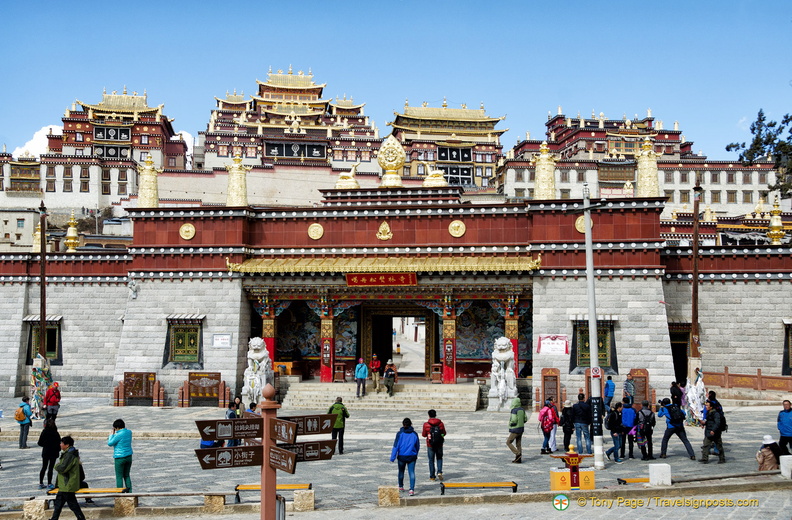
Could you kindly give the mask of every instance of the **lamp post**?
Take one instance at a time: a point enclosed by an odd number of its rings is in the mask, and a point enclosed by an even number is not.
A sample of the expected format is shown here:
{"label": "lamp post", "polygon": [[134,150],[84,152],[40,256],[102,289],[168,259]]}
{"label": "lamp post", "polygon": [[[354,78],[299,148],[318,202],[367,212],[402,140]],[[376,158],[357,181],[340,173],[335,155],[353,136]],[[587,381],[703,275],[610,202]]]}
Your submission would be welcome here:
{"label": "lamp post", "polygon": [[[591,228],[592,224],[591,220],[590,193],[587,182],[583,184],[583,199],[585,242],[586,274],[588,301],[589,325],[589,337],[590,379],[591,404],[593,419],[593,437],[594,465],[595,469],[605,469],[604,460],[602,427],[600,411],[602,399],[600,385],[600,378],[594,378],[595,370],[599,373],[598,346],[597,313],[594,282],[593,242]],[[582,447],[578,447],[578,451],[582,452]]]}
{"label": "lamp post", "polygon": [[701,368],[700,339],[698,311],[699,267],[699,207],[701,195],[703,191],[700,182],[700,171],[695,171],[696,176],[694,190],[693,212],[692,265],[691,326],[691,340],[690,355],[688,358],[688,377],[691,381],[695,381],[695,368]]}

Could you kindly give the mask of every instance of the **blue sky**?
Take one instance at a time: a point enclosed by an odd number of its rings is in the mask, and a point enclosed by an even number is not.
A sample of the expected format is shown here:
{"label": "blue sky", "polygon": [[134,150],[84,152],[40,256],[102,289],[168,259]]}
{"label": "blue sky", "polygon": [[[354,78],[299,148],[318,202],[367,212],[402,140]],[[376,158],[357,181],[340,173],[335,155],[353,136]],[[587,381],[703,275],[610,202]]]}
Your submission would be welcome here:
{"label": "blue sky", "polygon": [[445,96],[450,106],[477,108],[482,101],[489,116],[507,116],[497,127],[510,129],[503,138],[506,150],[529,130],[533,138],[543,137],[548,110],[555,114],[559,104],[570,117],[602,112],[609,118],[644,116],[648,107],[669,129],[677,120],[687,139],[714,160],[736,157],[723,149],[730,141],[750,139],[748,127],[761,107],[774,120],[789,112],[792,89],[792,3],[785,1],[654,2],[406,1],[366,2],[271,1],[219,3],[145,0],[135,3],[101,2],[5,2],[0,40],[4,68],[0,84],[0,140],[11,151],[25,144],[43,126],[56,124],[75,99],[90,103],[99,102],[103,90],[147,91],[149,106],[163,105],[176,130],[195,134],[206,127],[215,98],[235,89],[252,94],[269,69],[312,70],[317,83],[326,83],[325,98],[348,95],[366,104],[366,112],[387,136],[394,111],[401,111],[405,101],[439,107]]}

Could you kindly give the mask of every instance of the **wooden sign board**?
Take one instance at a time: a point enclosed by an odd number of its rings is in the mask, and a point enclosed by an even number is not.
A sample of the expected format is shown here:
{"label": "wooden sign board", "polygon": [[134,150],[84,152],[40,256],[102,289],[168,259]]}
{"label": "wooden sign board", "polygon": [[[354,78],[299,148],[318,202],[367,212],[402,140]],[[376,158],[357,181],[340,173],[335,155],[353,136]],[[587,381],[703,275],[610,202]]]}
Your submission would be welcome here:
{"label": "wooden sign board", "polygon": [[263,418],[260,417],[256,418],[244,418],[220,420],[196,420],[195,423],[203,440],[223,440],[261,437],[263,430]]}
{"label": "wooden sign board", "polygon": [[336,414],[317,414],[312,415],[285,417],[280,417],[279,419],[296,423],[297,425],[297,435],[310,435],[332,433],[333,425],[337,417]]}
{"label": "wooden sign board", "polygon": [[290,444],[295,442],[297,434],[297,423],[277,418],[271,418],[270,423],[269,434],[271,439],[276,441]]}
{"label": "wooden sign board", "polygon": [[295,453],[297,462],[302,462],[322,460],[330,460],[335,450],[337,440],[327,440],[313,441],[290,444],[279,444],[277,447],[291,451]]}
{"label": "wooden sign board", "polygon": [[220,394],[219,392],[222,374],[218,372],[189,372],[188,377],[188,382],[190,405],[193,406],[196,404],[209,405],[215,406],[219,404]]}
{"label": "wooden sign board", "polygon": [[125,405],[151,405],[154,397],[154,384],[156,380],[156,374],[153,372],[124,372],[124,381]]}
{"label": "wooden sign board", "polygon": [[269,446],[269,466],[274,469],[284,471],[291,474],[295,473],[297,458],[295,452],[284,449],[274,446]]}
{"label": "wooden sign board", "polygon": [[263,446],[236,446],[238,447],[195,449],[195,453],[203,470],[253,466],[261,466],[263,463]]}
{"label": "wooden sign board", "polygon": [[649,377],[648,370],[644,369],[633,369],[629,371],[633,378],[635,386],[634,403],[640,405],[643,400],[648,400],[652,402],[649,398]]}
{"label": "wooden sign board", "polygon": [[540,406],[543,406],[545,399],[546,401],[549,397],[553,397],[556,403],[560,403],[560,370],[553,368],[544,368],[541,372],[541,401]]}

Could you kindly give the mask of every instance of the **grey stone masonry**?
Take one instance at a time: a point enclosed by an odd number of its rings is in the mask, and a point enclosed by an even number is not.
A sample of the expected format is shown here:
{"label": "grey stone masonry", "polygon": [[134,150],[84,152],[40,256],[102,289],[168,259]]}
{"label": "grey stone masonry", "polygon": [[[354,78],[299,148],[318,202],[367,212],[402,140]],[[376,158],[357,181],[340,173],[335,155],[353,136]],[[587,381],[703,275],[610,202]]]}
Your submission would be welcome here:
{"label": "grey stone masonry", "polygon": [[[618,370],[612,377],[619,392],[629,370],[636,368],[648,369],[650,377],[650,387],[656,389],[668,389],[673,378],[673,366],[665,305],[663,303],[663,286],[660,277],[652,275],[645,277],[614,278],[600,277],[595,280],[595,289],[598,319],[610,319],[615,321],[613,330]],[[575,320],[588,320],[588,301],[586,277],[543,277],[535,278],[533,294],[533,384],[536,389],[541,383],[541,369],[546,368],[557,368],[560,372],[562,388],[566,388],[568,398],[574,401],[579,388],[585,388],[585,368],[570,371],[570,359]],[[570,355],[559,355],[536,353],[539,334],[564,334],[569,337]]]}

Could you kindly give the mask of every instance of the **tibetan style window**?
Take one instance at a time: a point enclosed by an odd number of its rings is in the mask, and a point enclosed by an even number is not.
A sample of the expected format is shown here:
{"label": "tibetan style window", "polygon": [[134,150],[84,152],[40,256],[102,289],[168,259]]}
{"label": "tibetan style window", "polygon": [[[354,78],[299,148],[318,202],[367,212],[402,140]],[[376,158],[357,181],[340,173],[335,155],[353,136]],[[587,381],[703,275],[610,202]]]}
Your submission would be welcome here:
{"label": "tibetan style window", "polygon": [[[47,315],[45,329],[46,333],[45,352],[46,357],[52,365],[62,365],[61,330],[61,323],[62,317],[55,315]],[[28,325],[27,344],[27,353],[26,364],[31,365],[39,350],[40,326],[39,315],[27,315],[23,321]]]}
{"label": "tibetan style window", "polygon": [[735,191],[727,191],[727,203],[732,204],[736,204],[737,202],[737,192]]}
{"label": "tibetan style window", "polygon": [[111,193],[111,187],[110,183],[107,183],[103,182],[101,186],[101,191],[102,195],[110,195]]}
{"label": "tibetan style window", "polygon": [[[257,155],[256,147],[254,146],[249,146],[245,148],[246,156],[246,157],[251,158],[255,158]],[[175,163],[175,158],[173,158],[173,159]]]}
{"label": "tibetan style window", "polygon": [[147,135],[141,135],[141,144],[149,144],[149,136]]}
{"label": "tibetan style window", "polygon": [[47,180],[46,183],[46,191],[49,192],[55,192],[55,180]]}
{"label": "tibetan style window", "polygon": [[690,201],[690,192],[685,190],[681,191],[680,192],[680,203],[685,204],[689,203]]}
{"label": "tibetan style window", "polygon": [[765,185],[768,184],[767,179],[767,173],[765,172],[760,172],[759,175],[759,184]]}
{"label": "tibetan style window", "polygon": [[[590,368],[589,331],[589,324],[587,320],[574,320],[572,324],[573,328],[573,334],[570,359],[570,373],[584,373],[586,368]],[[618,369],[614,333],[615,320],[597,320],[598,332],[598,346],[597,353],[599,366],[607,373],[618,373]]]}
{"label": "tibetan style window", "polygon": [[585,170],[578,170],[577,173],[577,182],[579,182],[581,183],[586,181],[586,177]]}
{"label": "tibetan style window", "polygon": [[748,204],[753,203],[753,192],[751,191],[743,191],[742,194],[742,202]]}
{"label": "tibetan style window", "polygon": [[56,178],[55,167],[50,165],[46,167],[46,177],[49,178]]}
{"label": "tibetan style window", "polygon": [[73,176],[72,167],[69,165],[64,165],[63,176],[64,179],[71,179]]}
{"label": "tibetan style window", "polygon": [[675,200],[675,192],[672,190],[665,190],[664,193],[665,198],[666,196],[666,201],[669,203],[673,203]]}
{"label": "tibetan style window", "polygon": [[176,158],[174,157],[167,157],[168,167],[172,167],[170,168],[176,167]]}
{"label": "tibetan style window", "polygon": [[80,181],[80,192],[88,192],[90,191],[89,186],[89,182],[87,181]]}
{"label": "tibetan style window", "polygon": [[102,169],[101,174],[101,180],[104,181],[110,181],[111,179],[111,174],[109,169]]}
{"label": "tibetan style window", "polygon": [[228,146],[226,145],[219,145],[218,148],[217,155],[223,157],[227,157],[228,155]]}
{"label": "tibetan style window", "polygon": [[365,150],[361,152],[361,161],[368,162],[372,161],[371,160],[371,152],[367,150]]}
{"label": "tibetan style window", "polygon": [[571,190],[567,189],[561,189],[560,192],[560,198],[563,199],[570,199],[571,197]]}
{"label": "tibetan style window", "polygon": [[560,182],[564,183],[568,183],[569,181],[569,170],[561,170],[560,173]]}
{"label": "tibetan style window", "polygon": [[[518,170],[515,170],[515,182],[524,182],[524,170],[520,169],[516,169]],[[481,167],[477,167],[477,176],[481,176],[480,171]]]}
{"label": "tibetan style window", "polygon": [[117,194],[120,195],[127,195],[127,184],[125,183],[119,183],[117,189]]}
{"label": "tibetan style window", "polygon": [[718,184],[720,181],[720,173],[718,172],[711,172],[710,176],[711,182],[711,184]]}
{"label": "tibetan style window", "polygon": [[237,156],[242,157],[243,153],[242,152],[242,146],[240,145],[234,145],[232,148],[233,156],[235,157]]}
{"label": "tibetan style window", "polygon": [[334,160],[340,161],[343,160],[343,150],[339,149],[335,149],[333,152],[334,158]]}
{"label": "tibetan style window", "polygon": [[87,167],[82,167],[80,173],[80,178],[83,179],[90,179],[90,175],[89,170]]}
{"label": "tibetan style window", "polygon": [[72,181],[70,180],[64,180],[63,183],[63,192],[72,192],[73,190],[72,185]]}
{"label": "tibetan style window", "polygon": [[75,141],[79,142],[83,142],[84,141],[84,137],[82,133],[78,132],[76,133],[75,134]]}
{"label": "tibetan style window", "polygon": [[752,173],[750,172],[744,172],[743,174],[743,178],[742,183],[745,184],[752,184]]}
{"label": "tibetan style window", "polygon": [[736,173],[734,172],[727,172],[727,176],[726,174],[727,180],[727,184],[735,184],[736,182]]}
{"label": "tibetan style window", "polygon": [[789,376],[787,375],[792,375],[792,320],[784,320],[784,357],[782,361],[782,375]]}
{"label": "tibetan style window", "polygon": [[167,316],[168,329],[163,359],[163,368],[179,368],[202,369],[202,325],[205,315],[187,314],[174,314]]}
{"label": "tibetan style window", "polygon": [[680,172],[680,184],[687,184],[689,181],[689,176],[688,172],[683,172]]}
{"label": "tibetan style window", "polygon": [[710,200],[711,204],[720,204],[721,202],[721,192],[719,191],[711,191],[710,194]]}

